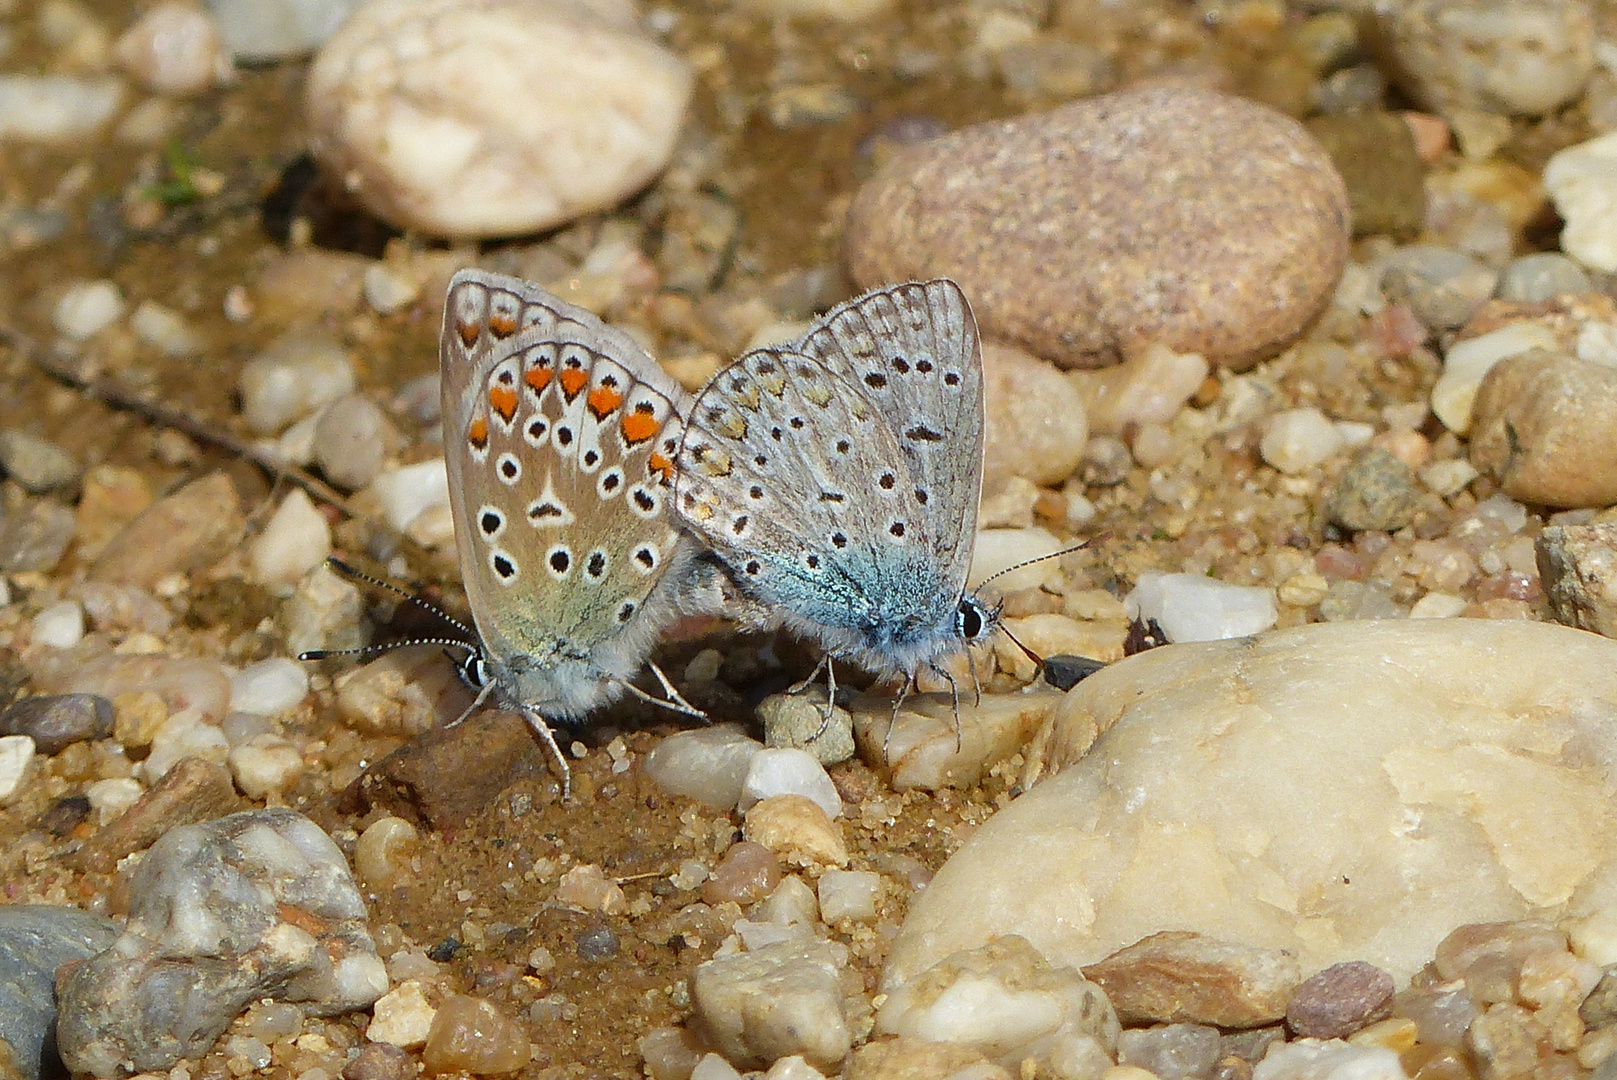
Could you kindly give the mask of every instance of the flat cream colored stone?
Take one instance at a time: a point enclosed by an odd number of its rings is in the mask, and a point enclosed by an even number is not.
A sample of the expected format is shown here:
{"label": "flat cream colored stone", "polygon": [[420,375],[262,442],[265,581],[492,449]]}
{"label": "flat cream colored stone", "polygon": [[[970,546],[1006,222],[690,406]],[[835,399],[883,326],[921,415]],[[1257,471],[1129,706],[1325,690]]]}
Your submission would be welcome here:
{"label": "flat cream colored stone", "polygon": [[1024,783],[1038,785],[980,828],[919,897],[894,947],[885,982],[891,990],[950,954],[1012,933],[1025,937],[1055,964],[1088,965],[1159,930],[1190,930],[1231,942],[1293,951],[1306,975],[1339,961],[1367,959],[1406,981],[1450,930],[1465,923],[1538,917],[1562,922],[1582,956],[1601,965],[1617,956],[1617,642],[1554,624],[1479,620],[1413,620],[1308,625],[1237,640],[1162,647],[1107,667],[1069,692],[1029,748]]}

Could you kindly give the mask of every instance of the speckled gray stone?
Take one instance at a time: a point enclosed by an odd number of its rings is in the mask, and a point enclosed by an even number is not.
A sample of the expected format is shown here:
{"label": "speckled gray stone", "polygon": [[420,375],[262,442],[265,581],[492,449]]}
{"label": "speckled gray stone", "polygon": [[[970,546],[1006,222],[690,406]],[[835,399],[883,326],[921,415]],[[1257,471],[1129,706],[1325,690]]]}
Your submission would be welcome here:
{"label": "speckled gray stone", "polygon": [[52,756],[74,742],[89,741],[110,736],[114,727],[114,715],[111,702],[97,694],[42,695],[17,701],[0,713],[0,735],[28,735],[34,739],[38,752]]}
{"label": "speckled gray stone", "polygon": [[0,572],[15,573],[30,571],[48,572],[60,561],[76,531],[76,520],[71,509],[49,500],[36,500],[12,511],[0,520]]}
{"label": "speckled gray stone", "polygon": [[1617,638],[1617,521],[1579,526],[1548,526],[1536,541],[1536,560],[1542,585],[1558,622]]}
{"label": "speckled gray stone", "polygon": [[1384,449],[1376,448],[1365,453],[1344,472],[1327,498],[1326,513],[1332,523],[1354,531],[1367,530],[1394,531],[1410,523],[1418,507],[1419,495],[1417,482],[1413,472],[1406,464]]}
{"label": "speckled gray stone", "polygon": [[62,1068],[55,1047],[56,1007],[54,985],[56,968],[66,961],[84,959],[108,947],[120,932],[113,921],[75,908],[46,905],[0,905],[0,1074],[31,1080],[60,1074]]}
{"label": "speckled gray stone", "polygon": [[858,191],[846,221],[845,254],[851,274],[861,286],[947,275],[961,283],[985,336],[1010,341],[1065,367],[1101,367],[1149,341],[1232,366],[1246,366],[1285,347],[1328,302],[1349,251],[1349,209],[1342,180],[1319,144],[1293,119],[1250,101],[1199,89],[1162,87],[1119,92],[1008,120],[977,125],[904,149]]}

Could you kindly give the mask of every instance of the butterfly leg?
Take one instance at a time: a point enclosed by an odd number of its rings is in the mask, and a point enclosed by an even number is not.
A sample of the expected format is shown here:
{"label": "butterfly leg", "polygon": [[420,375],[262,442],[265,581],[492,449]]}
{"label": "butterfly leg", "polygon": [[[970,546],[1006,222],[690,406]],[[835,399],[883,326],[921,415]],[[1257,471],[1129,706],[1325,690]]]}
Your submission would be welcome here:
{"label": "butterfly leg", "polygon": [[888,757],[888,749],[891,735],[894,727],[896,727],[897,717],[902,706],[909,694],[914,681],[912,675],[904,684],[892,708],[889,727],[883,741],[883,762],[890,764]]}
{"label": "butterfly leg", "polygon": [[692,705],[681,696],[663,671],[653,662],[647,661],[648,665],[659,681],[665,697],[661,698],[651,695],[626,681],[619,681],[621,685],[634,696],[650,704],[705,721],[709,719],[706,714]]}
{"label": "butterfly leg", "polygon": [[[973,684],[975,705],[980,707],[981,701],[981,684],[976,671],[974,658],[969,644],[966,649],[968,668]],[[958,696],[956,702],[956,712],[958,721]],[[949,679],[952,687],[953,680]]]}
{"label": "butterfly leg", "polygon": [[[928,664],[929,669],[935,674],[947,681],[951,688],[952,707],[956,733],[956,754],[960,753],[962,746],[962,731],[959,706],[960,702],[959,688],[955,679],[950,673],[935,664]],[[971,669],[974,683],[977,682],[973,665]],[[980,705],[980,687],[978,693],[978,701]]]}
{"label": "butterfly leg", "polygon": [[561,773],[563,802],[570,802],[570,768],[550,726],[536,710],[524,706],[521,711],[529,726],[540,738],[552,753]]}
{"label": "butterfly leg", "polygon": [[786,693],[791,694],[799,694],[808,688],[819,676],[822,670],[829,666],[830,660],[828,656],[823,655],[809,676],[787,688]]}

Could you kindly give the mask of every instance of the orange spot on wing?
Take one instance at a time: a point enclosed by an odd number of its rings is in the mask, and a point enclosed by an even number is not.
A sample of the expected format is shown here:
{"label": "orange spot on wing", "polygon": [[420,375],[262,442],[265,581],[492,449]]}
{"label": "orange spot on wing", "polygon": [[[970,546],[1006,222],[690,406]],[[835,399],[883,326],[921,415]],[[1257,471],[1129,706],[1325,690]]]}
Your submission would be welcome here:
{"label": "orange spot on wing", "polygon": [[488,445],[488,429],[486,419],[482,417],[478,417],[471,422],[468,428],[467,437],[473,448],[480,451]]}
{"label": "orange spot on wing", "polygon": [[620,392],[610,387],[602,385],[590,392],[587,398],[587,403],[590,409],[597,419],[602,419],[620,407],[624,399]]}
{"label": "orange spot on wing", "polygon": [[560,380],[562,388],[567,400],[571,401],[583,388],[588,381],[588,374],[580,368],[566,368],[560,374]]}
{"label": "orange spot on wing", "polygon": [[624,416],[621,422],[621,426],[626,444],[633,446],[642,443],[654,437],[662,427],[650,411],[637,410]]}
{"label": "orange spot on wing", "polygon": [[497,337],[502,339],[508,337],[517,330],[517,321],[513,316],[502,314],[490,315],[488,323],[491,332]]}
{"label": "orange spot on wing", "polygon": [[550,367],[532,367],[524,373],[524,380],[535,393],[542,393],[553,378],[554,372]]}
{"label": "orange spot on wing", "polygon": [[649,454],[648,463],[648,473],[656,474],[664,481],[671,479],[673,467],[669,458],[657,452]]}
{"label": "orange spot on wing", "polygon": [[502,386],[490,387],[489,396],[490,406],[506,424],[511,422],[517,410],[518,401],[516,391],[510,387]]}
{"label": "orange spot on wing", "polygon": [[477,321],[471,320],[457,321],[456,330],[465,347],[470,348],[475,344],[479,336],[481,327]]}

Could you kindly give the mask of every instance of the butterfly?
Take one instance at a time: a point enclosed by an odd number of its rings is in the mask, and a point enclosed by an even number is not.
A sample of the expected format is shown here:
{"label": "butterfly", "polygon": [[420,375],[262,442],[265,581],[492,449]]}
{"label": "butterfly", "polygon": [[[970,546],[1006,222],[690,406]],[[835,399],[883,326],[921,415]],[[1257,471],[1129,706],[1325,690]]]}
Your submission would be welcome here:
{"label": "butterfly", "polygon": [[679,696],[661,670],[650,664],[667,697],[652,697],[632,684],[661,631],[680,614],[681,593],[691,588],[699,548],[671,517],[673,466],[691,399],[632,338],[529,282],[470,268],[451,278],[440,342],[443,439],[460,566],[476,632],[460,643],[468,652],[460,672],[483,700],[520,711],[560,763],[565,799],[570,793],[570,774],[550,724],[575,721],[625,692],[682,713],[702,716]]}
{"label": "butterfly", "polygon": [[982,483],[984,407],[980,343],[969,304],[954,281],[940,279],[877,289],[831,310],[789,345],[751,351],[717,374],[698,394],[675,460],[675,512],[724,564],[736,590],[772,623],[821,645],[834,697],[834,659],[849,659],[878,675],[912,678],[924,667],[955,684],[939,663],[994,632],[1000,612],[966,587]]}

